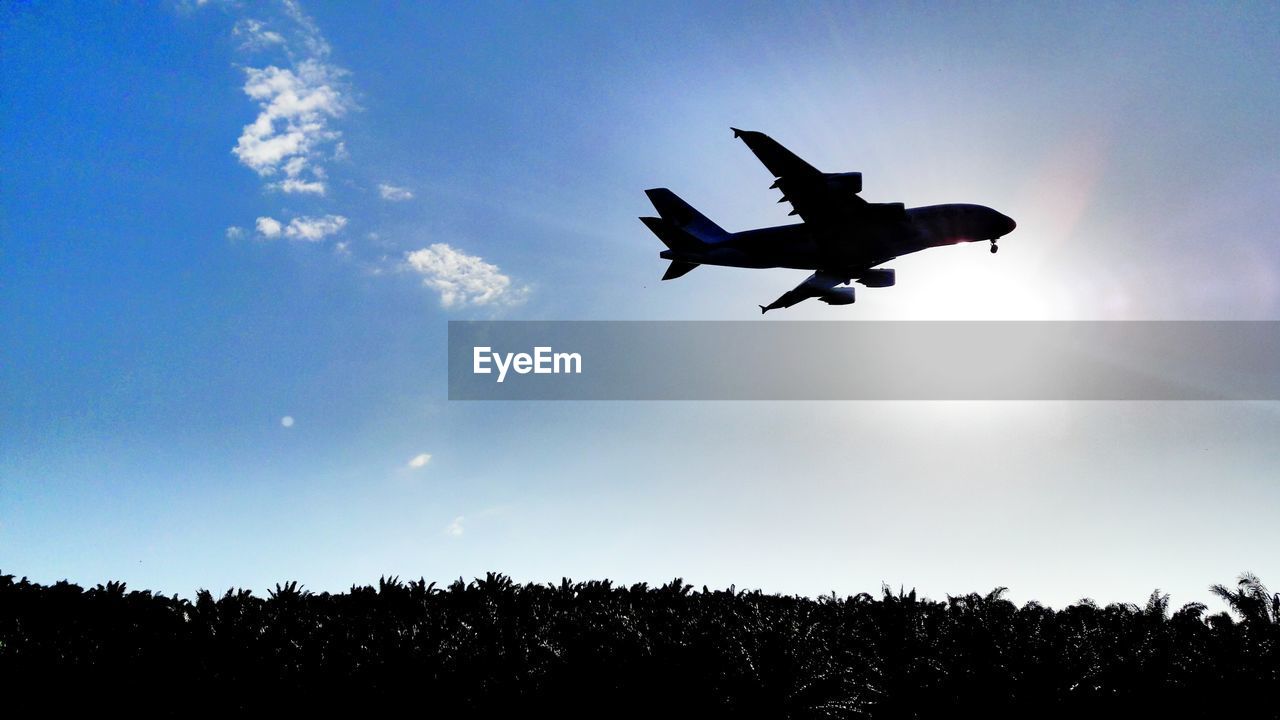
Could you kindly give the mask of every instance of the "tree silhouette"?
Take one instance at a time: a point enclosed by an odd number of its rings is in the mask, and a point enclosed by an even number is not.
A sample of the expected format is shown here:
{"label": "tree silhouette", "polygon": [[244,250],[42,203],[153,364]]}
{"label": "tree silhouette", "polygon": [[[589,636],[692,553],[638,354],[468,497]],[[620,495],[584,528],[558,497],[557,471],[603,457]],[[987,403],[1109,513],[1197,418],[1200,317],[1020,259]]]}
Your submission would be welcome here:
{"label": "tree silhouette", "polygon": [[469,717],[554,713],[557,717],[689,715],[800,718],[919,718],[955,715],[1063,717],[1122,712],[1203,718],[1249,699],[1262,699],[1254,715],[1274,718],[1280,681],[1280,599],[1251,574],[1242,575],[1234,588],[1212,586],[1233,612],[1208,615],[1204,605],[1191,602],[1172,612],[1169,595],[1156,590],[1142,604],[1099,605],[1086,599],[1057,611],[1032,601],[1019,607],[1005,598],[1006,587],[932,601],[909,589],[882,587],[880,595],[807,598],[728,588],[695,590],[680,578],[656,587],[598,581],[518,584],[506,575],[491,573],[468,582],[459,578],[446,586],[382,576],[376,586],[352,586],[347,593],[312,593],[294,581],[278,584],[262,598],[246,590],[198,591],[193,601],[133,590],[115,581],[86,590],[65,581],[46,586],[0,574],[0,675],[9,711],[98,711],[104,703],[146,714],[388,711],[409,702],[427,714]]}

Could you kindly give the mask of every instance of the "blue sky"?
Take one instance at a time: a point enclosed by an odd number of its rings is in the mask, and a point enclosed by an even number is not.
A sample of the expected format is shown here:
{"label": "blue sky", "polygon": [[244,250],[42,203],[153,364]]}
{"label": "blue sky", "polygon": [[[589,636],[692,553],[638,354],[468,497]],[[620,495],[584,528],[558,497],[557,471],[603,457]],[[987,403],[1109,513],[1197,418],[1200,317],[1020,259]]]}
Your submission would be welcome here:
{"label": "blue sky", "polygon": [[1280,319],[1280,138],[1275,5],[1123,4],[848,5],[208,3],[157,5],[9,4],[0,17],[0,569],[45,581],[118,579],[172,593],[297,579],[316,589],[338,589],[386,573],[442,579],[499,569],[523,580],[594,577],[747,586],[782,592],[856,592],[904,582],[935,596],[1008,585],[1019,600],[1138,600],[1157,585],[1190,602],[1243,570],[1280,578],[1276,562],[1280,413],[1267,403],[584,403],[466,404],[445,401],[443,342],[448,319],[755,319],[756,306],[797,283],[804,273],[708,268],[664,284],[657,242],[635,218],[650,211],[642,189],[667,185],[730,230],[789,222],[764,171],[728,128],[762,129],[825,171],[861,170],[871,201],[986,203],[1020,222],[997,257],[972,244],[897,260],[898,287],[861,293],[855,307],[796,306],[787,319]]}

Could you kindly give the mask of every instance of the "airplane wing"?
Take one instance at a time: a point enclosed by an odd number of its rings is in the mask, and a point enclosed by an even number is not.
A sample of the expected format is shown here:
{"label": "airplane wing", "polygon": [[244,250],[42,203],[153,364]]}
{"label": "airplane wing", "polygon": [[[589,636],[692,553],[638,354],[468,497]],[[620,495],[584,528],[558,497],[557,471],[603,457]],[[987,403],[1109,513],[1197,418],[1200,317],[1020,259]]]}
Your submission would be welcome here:
{"label": "airplane wing", "polygon": [[783,192],[781,202],[791,202],[791,215],[797,215],[814,229],[814,238],[828,247],[851,229],[867,224],[898,222],[906,217],[902,202],[867,202],[857,195],[863,190],[863,173],[823,173],[762,132],[732,128],[733,136],[741,139],[774,176],[773,187]]}
{"label": "airplane wing", "polygon": [[735,138],[741,138],[748,147],[775,177],[818,177],[822,175],[820,171],[800,158],[767,135],[756,131],[746,131],[731,127]]}
{"label": "airplane wing", "polygon": [[839,227],[847,224],[865,214],[868,203],[856,194],[861,191],[861,173],[823,173],[762,132],[733,129],[735,138],[740,138],[776,178],[772,187],[780,190],[784,196],[779,202],[789,202],[794,207],[790,215],[797,215],[817,229]]}
{"label": "airplane wing", "polygon": [[785,293],[768,306],[760,305],[762,314],[770,310],[790,307],[814,296],[827,304],[836,305],[850,304],[854,302],[854,287],[836,287],[849,282],[850,278],[821,271],[817,271],[795,288]]}

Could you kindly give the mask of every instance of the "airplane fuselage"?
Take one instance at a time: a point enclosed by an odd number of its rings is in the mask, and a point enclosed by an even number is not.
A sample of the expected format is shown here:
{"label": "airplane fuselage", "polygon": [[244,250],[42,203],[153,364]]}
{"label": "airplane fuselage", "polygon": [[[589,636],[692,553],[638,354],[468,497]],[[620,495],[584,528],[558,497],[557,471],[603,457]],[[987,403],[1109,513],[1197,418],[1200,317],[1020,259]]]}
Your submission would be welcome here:
{"label": "airplane fuselage", "polygon": [[725,239],[696,248],[666,249],[659,254],[663,258],[703,264],[747,268],[787,268],[857,273],[901,256],[929,248],[966,242],[995,240],[1011,231],[1014,223],[1011,219],[988,207],[971,204],[944,204],[906,209],[902,218],[880,222],[852,224],[833,238],[834,242],[821,242],[810,225],[803,223],[749,230],[730,234]]}
{"label": "airplane fuselage", "polygon": [[871,203],[860,197],[863,176],[860,172],[823,173],[763,133],[732,128],[735,138],[741,138],[775,178],[772,185],[792,207],[791,215],[800,215],[803,223],[729,233],[667,188],[651,188],[645,191],[659,215],[639,218],[667,247],[659,256],[671,261],[662,280],[678,279],[703,264],[745,268],[787,268],[813,270],[813,275],[768,305],[758,305],[762,313],[792,306],[811,297],[830,305],[846,305],[854,303],[854,282],[873,288],[891,287],[897,282],[894,269],[876,267],[895,258],[932,247],[979,241],[990,241],[992,254],[999,250],[996,241],[1016,229],[1015,221],[990,207],[972,204],[933,205],[908,209],[901,203]]}

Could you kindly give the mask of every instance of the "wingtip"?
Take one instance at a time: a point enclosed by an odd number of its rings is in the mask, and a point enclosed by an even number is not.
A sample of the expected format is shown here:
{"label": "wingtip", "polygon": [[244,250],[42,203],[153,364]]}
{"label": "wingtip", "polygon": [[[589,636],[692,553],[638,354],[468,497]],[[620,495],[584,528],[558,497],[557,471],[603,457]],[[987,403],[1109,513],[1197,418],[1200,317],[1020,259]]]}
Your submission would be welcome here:
{"label": "wingtip", "polygon": [[762,315],[766,313],[767,313],[768,309],[765,305],[759,305],[758,307],[760,308],[761,312]]}
{"label": "wingtip", "polygon": [[735,139],[739,138],[744,131],[741,130],[735,127],[731,127],[732,132]]}

